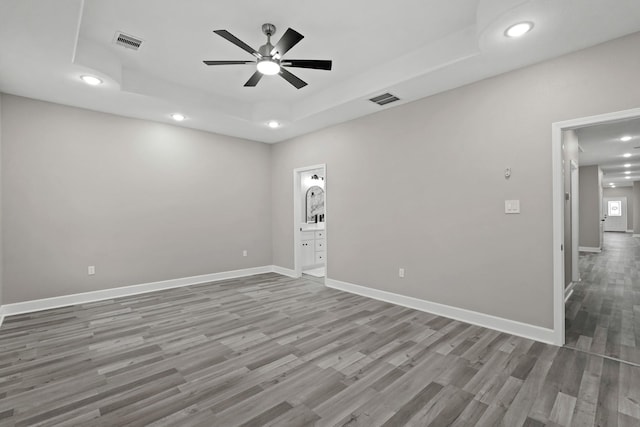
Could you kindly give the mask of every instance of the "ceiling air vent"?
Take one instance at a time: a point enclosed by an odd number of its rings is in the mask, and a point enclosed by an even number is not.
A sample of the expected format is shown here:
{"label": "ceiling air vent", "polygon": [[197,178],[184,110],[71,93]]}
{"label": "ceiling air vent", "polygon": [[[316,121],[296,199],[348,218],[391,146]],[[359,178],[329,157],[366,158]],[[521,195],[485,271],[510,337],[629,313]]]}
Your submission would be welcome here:
{"label": "ceiling air vent", "polygon": [[389,93],[384,93],[384,94],[374,97],[369,100],[381,106],[385,105],[389,103],[394,102],[399,100],[399,98]]}
{"label": "ceiling air vent", "polygon": [[143,40],[126,34],[121,32],[116,32],[114,39],[114,43],[123,47],[135,50],[139,50]]}

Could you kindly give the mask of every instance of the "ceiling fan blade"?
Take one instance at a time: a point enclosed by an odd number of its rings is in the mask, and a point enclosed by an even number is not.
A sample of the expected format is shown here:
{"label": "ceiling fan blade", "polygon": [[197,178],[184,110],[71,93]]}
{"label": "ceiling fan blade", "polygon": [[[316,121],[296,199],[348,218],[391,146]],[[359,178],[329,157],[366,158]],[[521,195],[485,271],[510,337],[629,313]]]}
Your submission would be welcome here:
{"label": "ceiling fan blade", "polygon": [[213,32],[229,41],[244,50],[258,58],[262,58],[262,56],[259,52],[236,37],[226,30],[216,30]]}
{"label": "ceiling fan blade", "polygon": [[280,70],[280,75],[291,84],[297,88],[297,89],[301,89],[303,87],[307,85],[308,84],[282,67]]}
{"label": "ceiling fan blade", "polygon": [[326,70],[331,70],[332,66],[332,60],[294,60],[296,59],[288,60],[288,59],[282,61],[281,65],[289,67],[304,68]]}
{"label": "ceiling fan blade", "polygon": [[281,57],[301,40],[305,37],[293,29],[288,28],[281,38],[277,43],[270,53],[272,56],[278,53],[280,57]]}
{"label": "ceiling fan blade", "polygon": [[244,85],[246,87],[255,87],[262,77],[264,75],[258,71],[256,71]]}
{"label": "ceiling fan blade", "polygon": [[225,61],[206,60],[202,61],[207,65],[230,65],[251,64],[256,62],[254,61],[232,61],[234,60],[229,61],[223,60]]}

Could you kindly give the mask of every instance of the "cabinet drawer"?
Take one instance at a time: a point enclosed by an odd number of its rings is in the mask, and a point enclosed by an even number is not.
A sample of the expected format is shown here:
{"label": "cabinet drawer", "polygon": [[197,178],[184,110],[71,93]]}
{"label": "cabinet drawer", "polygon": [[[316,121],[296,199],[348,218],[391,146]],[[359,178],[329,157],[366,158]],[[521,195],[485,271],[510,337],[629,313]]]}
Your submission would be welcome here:
{"label": "cabinet drawer", "polygon": [[315,237],[315,232],[313,231],[302,231],[301,234],[301,240],[313,240]]}
{"label": "cabinet drawer", "polygon": [[315,242],[315,250],[318,251],[324,251],[325,249],[325,243],[324,239],[316,239]]}
{"label": "cabinet drawer", "polygon": [[320,264],[325,262],[325,253],[324,251],[322,252],[316,252],[315,257],[315,262],[316,264]]}
{"label": "cabinet drawer", "polygon": [[319,231],[315,231],[315,238],[318,239],[324,239],[325,233],[325,231],[323,230]]}
{"label": "cabinet drawer", "polygon": [[314,248],[314,240],[312,239],[310,240],[302,240],[301,243],[303,248],[306,247]]}

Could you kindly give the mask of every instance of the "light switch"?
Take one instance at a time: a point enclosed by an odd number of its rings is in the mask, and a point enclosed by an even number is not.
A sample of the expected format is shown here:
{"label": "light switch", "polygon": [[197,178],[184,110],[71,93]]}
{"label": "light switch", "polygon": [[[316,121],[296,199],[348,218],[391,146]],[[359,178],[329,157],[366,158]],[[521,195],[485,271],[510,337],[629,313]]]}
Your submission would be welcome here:
{"label": "light switch", "polygon": [[520,201],[518,200],[505,200],[505,213],[508,214],[519,214],[520,212]]}

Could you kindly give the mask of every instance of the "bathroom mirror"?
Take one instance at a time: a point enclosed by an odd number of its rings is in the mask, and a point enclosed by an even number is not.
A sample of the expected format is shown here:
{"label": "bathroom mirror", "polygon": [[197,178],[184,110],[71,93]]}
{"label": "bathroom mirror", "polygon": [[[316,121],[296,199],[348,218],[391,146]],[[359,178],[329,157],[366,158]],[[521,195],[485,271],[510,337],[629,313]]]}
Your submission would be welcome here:
{"label": "bathroom mirror", "polygon": [[324,207],[324,191],[321,187],[317,186],[312,186],[307,190],[306,195],[306,215],[307,223],[313,223],[322,222],[324,219],[325,210]]}

